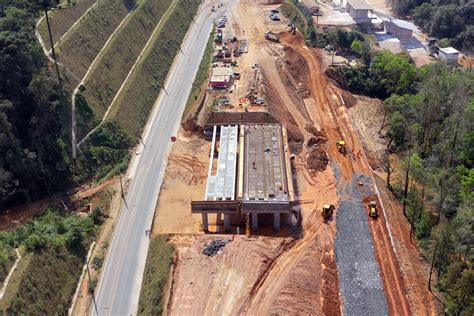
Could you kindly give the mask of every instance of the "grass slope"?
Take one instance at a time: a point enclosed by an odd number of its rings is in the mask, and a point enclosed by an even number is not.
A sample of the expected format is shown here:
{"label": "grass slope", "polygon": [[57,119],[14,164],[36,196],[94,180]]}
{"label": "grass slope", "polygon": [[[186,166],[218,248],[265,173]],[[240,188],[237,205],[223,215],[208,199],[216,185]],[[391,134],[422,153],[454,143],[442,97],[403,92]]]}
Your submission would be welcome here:
{"label": "grass slope", "polygon": [[12,301],[7,313],[17,315],[66,315],[81,271],[83,261],[77,256],[70,254],[63,246],[56,249],[50,248],[34,253],[26,269],[20,282],[18,290]]}
{"label": "grass slope", "polygon": [[[50,24],[53,40],[54,42],[58,41],[61,36],[66,33],[69,28],[83,15],[85,11],[89,9],[97,0],[78,0],[75,5],[65,6],[52,9],[48,14],[50,20]],[[47,48],[50,49],[51,47],[47,27],[46,19],[42,19],[38,29],[44,41]]]}
{"label": "grass slope", "polygon": [[141,132],[146,123],[151,108],[155,100],[162,88],[168,73],[184,37],[201,2],[200,0],[178,0],[175,8],[172,12],[159,32],[156,33],[149,48],[145,53],[141,63],[136,68],[123,90],[123,95],[119,96],[110,112],[109,119],[115,120],[122,128],[132,136],[137,137]]}
{"label": "grass slope", "polygon": [[23,254],[16,267],[16,268],[11,277],[3,297],[0,301],[0,315],[7,315],[7,311],[10,307],[14,298],[15,298],[26,270],[28,268],[32,258],[33,258],[33,253],[27,253]]}
{"label": "grass slope", "polygon": [[166,242],[168,237],[164,235],[160,235],[151,240],[149,248],[143,279],[142,287],[139,300],[138,315],[162,315],[164,304],[165,288],[167,284],[170,270],[173,260],[174,246]]}
{"label": "grass slope", "polygon": [[14,250],[10,248],[4,250],[2,249],[1,253],[2,257],[0,259],[0,284],[4,284],[3,283],[8,275],[8,274],[16,259],[16,254]]}
{"label": "grass slope", "polygon": [[102,0],[87,14],[81,23],[80,23],[63,39],[58,48],[58,60],[76,76],[70,86],[77,85],[107,40],[124,18],[133,8],[136,0]]}
{"label": "grass slope", "polygon": [[203,57],[199,66],[198,71],[192,85],[191,92],[189,96],[187,101],[185,110],[183,114],[183,119],[187,118],[192,108],[192,104],[197,100],[204,87],[204,83],[210,76],[210,68],[212,60],[212,54],[214,47],[215,31],[213,30],[210,34]]}
{"label": "grass slope", "polygon": [[102,221],[101,209],[90,213],[89,216],[82,216],[67,212],[61,207],[57,205],[51,205],[47,211],[10,231],[1,232],[1,241],[5,246],[20,248],[23,254],[7,288],[4,298],[0,302],[1,314],[14,315],[66,315],[76,286],[87,251]]}
{"label": "grass slope", "polygon": [[90,79],[84,85],[86,89],[83,93],[87,103],[91,108],[95,116],[101,118],[109,106],[152,33],[154,29],[171,3],[171,0],[141,0],[127,23],[125,23],[111,41],[107,50],[102,56],[97,65],[90,73]]}

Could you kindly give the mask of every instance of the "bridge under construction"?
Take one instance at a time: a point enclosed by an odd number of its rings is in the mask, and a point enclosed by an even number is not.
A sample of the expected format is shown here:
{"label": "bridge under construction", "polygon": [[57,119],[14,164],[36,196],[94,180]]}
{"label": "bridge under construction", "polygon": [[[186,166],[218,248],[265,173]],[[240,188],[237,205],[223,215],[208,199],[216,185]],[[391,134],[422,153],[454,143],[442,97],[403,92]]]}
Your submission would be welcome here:
{"label": "bridge under construction", "polygon": [[266,214],[272,214],[274,231],[279,231],[281,214],[286,214],[290,212],[290,204],[294,199],[287,134],[286,128],[278,123],[249,123],[232,124],[228,122],[221,124],[216,124],[207,127],[206,135],[212,140],[206,189],[203,200],[191,202],[192,213],[202,213],[203,230],[208,231],[208,214],[217,214],[218,226],[223,218],[225,231],[230,233],[233,224],[246,223],[248,228],[251,224],[252,231],[257,232],[259,224],[259,215]]}

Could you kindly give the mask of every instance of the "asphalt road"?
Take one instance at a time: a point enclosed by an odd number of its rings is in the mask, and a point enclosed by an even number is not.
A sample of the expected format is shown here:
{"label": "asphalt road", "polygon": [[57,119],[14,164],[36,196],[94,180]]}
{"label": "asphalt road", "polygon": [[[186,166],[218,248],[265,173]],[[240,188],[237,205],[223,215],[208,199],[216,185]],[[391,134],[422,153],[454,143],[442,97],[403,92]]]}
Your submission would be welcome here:
{"label": "asphalt road", "polygon": [[122,207],[112,241],[110,245],[96,292],[95,303],[92,307],[91,315],[127,315],[136,314],[148,247],[149,240],[145,233],[151,226],[171,144],[170,138],[178,131],[180,120],[207,42],[214,21],[225,13],[235,0],[231,0],[216,12],[211,14],[211,0],[206,0],[197,14],[181,47],[183,53],[179,52],[165,84],[166,93],[162,92],[155,103],[151,117],[143,138],[145,145],[140,150],[140,155],[136,157],[130,169],[130,184],[126,198],[127,204]]}

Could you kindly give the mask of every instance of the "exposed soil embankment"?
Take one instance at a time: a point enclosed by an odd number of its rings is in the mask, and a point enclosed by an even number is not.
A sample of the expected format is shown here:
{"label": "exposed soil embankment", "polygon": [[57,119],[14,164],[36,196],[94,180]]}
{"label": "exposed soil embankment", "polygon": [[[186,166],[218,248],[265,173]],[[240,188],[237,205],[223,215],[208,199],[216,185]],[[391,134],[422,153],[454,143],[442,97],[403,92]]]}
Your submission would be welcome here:
{"label": "exposed soil embankment", "polygon": [[266,93],[266,101],[268,105],[268,109],[271,114],[280,122],[286,126],[288,131],[288,139],[290,147],[293,153],[297,153],[301,152],[304,140],[304,136],[299,127],[295,119],[284,103],[280,96],[278,91],[274,87],[270,81],[266,77],[264,68],[262,69],[263,83],[265,87]]}
{"label": "exposed soil embankment", "polygon": [[227,238],[231,236],[203,235],[190,237],[186,236],[177,236],[173,239],[178,248],[177,264],[172,277],[173,281],[172,295],[169,300],[168,307],[168,312],[173,315],[198,315],[211,314],[234,315],[236,311],[249,296],[252,290],[249,284],[253,284],[263,277],[275,261],[287,248],[292,243],[292,239],[267,237],[248,238],[243,236],[237,236],[222,249],[220,253],[212,257],[207,257],[202,254],[203,246],[212,239]]}

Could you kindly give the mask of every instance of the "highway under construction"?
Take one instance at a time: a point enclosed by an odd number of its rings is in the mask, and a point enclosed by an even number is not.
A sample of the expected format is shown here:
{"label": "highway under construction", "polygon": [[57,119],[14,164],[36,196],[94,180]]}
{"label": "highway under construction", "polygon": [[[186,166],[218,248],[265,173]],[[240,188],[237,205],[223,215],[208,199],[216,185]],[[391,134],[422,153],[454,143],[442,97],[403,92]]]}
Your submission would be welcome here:
{"label": "highway under construction", "polygon": [[[399,207],[379,185],[371,167],[376,157],[367,158],[366,151],[374,141],[366,131],[371,126],[353,123],[365,106],[354,96],[341,89],[326,77],[325,70],[331,57],[321,50],[308,48],[301,33],[289,31],[288,20],[274,21],[268,16],[279,7],[243,0],[235,5],[225,16],[226,27],[219,32],[225,44],[235,37],[247,44],[248,52],[234,58],[238,76],[224,88],[210,88],[198,98],[195,109],[197,114],[183,125],[173,146],[155,215],[153,234],[172,234],[171,241],[177,246],[176,263],[173,270],[170,295],[167,301],[167,312],[174,315],[215,313],[224,314],[316,314],[339,315],[343,313],[408,315],[412,314],[430,314],[436,309],[429,291],[417,290],[425,279],[426,268],[415,256],[416,249],[408,242],[409,228],[406,220],[399,216]],[[264,34],[269,31],[279,35],[279,42],[267,40]],[[403,249],[397,239],[405,240]],[[398,223],[395,229],[391,223],[392,219]],[[217,43],[218,50],[226,50]]]}

